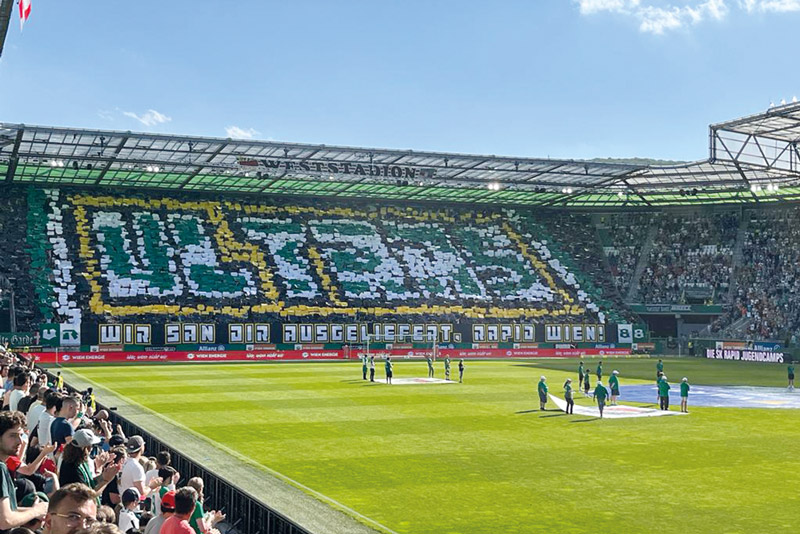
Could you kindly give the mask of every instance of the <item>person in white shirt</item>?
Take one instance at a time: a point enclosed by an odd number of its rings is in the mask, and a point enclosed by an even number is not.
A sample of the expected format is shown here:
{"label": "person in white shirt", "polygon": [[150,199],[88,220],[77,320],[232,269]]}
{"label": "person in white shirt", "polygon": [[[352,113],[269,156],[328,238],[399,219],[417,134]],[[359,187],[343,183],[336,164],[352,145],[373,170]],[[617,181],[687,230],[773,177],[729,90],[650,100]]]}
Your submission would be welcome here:
{"label": "person in white shirt", "polygon": [[45,445],[52,442],[50,432],[51,425],[55,418],[56,409],[60,401],[60,394],[53,392],[49,392],[45,398],[45,409],[41,414],[39,418],[37,431],[38,439],[40,445]]}
{"label": "person in white shirt", "polygon": [[39,388],[38,399],[30,408],[27,415],[27,429],[29,434],[33,432],[34,428],[38,425],[40,415],[46,408],[44,401],[47,390],[43,388]]}
{"label": "person in white shirt", "polygon": [[28,372],[19,372],[14,379],[14,388],[9,397],[9,407],[11,411],[16,411],[20,400],[28,395],[28,391],[30,383]]}
{"label": "person in white shirt", "polygon": [[154,488],[161,486],[161,479],[157,477],[151,480],[150,484],[145,484],[145,472],[139,460],[144,451],[145,445],[141,436],[135,435],[129,438],[126,443],[126,447],[128,454],[128,458],[123,466],[120,476],[118,486],[121,495],[126,490],[130,488],[135,488],[139,493],[141,499],[146,498]]}

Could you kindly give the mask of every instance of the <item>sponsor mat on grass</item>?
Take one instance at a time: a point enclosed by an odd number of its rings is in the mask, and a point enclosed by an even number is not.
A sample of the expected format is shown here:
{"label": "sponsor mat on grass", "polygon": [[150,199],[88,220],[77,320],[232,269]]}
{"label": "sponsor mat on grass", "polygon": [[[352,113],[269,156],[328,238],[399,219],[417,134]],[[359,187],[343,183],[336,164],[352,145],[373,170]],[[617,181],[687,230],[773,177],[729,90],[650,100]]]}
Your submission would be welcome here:
{"label": "sponsor mat on grass", "polygon": [[[660,416],[681,415],[687,415],[678,411],[665,411],[658,409],[646,408],[623,405],[612,406],[606,405],[604,410],[603,417],[608,419],[621,418],[656,417]],[[573,411],[573,415],[579,415],[596,417],[600,417],[599,410],[596,405],[589,407],[581,405],[575,404]],[[551,399],[561,411],[566,411],[566,401],[550,394]]]}

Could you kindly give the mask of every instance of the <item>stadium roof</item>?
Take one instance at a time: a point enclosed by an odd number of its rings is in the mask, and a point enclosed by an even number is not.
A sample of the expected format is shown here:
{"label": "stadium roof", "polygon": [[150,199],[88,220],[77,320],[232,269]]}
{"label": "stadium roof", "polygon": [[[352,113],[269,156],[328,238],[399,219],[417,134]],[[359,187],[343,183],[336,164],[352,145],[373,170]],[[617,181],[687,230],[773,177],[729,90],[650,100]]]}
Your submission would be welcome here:
{"label": "stadium roof", "polygon": [[768,202],[800,199],[800,152],[800,103],[772,108],[764,113],[710,126],[710,159],[687,164],[660,166],[574,160],[560,160],[362,148],[66,128],[0,123],[0,173],[8,184],[176,190],[196,192],[303,196],[587,208],[635,207]]}

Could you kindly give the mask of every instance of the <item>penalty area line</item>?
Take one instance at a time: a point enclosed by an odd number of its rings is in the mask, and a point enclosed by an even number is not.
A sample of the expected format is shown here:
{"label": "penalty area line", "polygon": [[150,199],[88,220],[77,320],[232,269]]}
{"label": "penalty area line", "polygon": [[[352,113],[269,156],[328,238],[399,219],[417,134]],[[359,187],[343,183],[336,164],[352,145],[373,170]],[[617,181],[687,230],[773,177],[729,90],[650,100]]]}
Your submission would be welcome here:
{"label": "penalty area line", "polygon": [[303,484],[236,451],[227,446],[212,439],[166,416],[148,408],[137,401],[119,393],[115,390],[99,383],[94,380],[74,372],[65,368],[66,371],[94,385],[96,390],[106,390],[144,411],[153,415],[160,419],[193,435],[215,448],[219,449],[245,463],[266,472],[275,477],[315,497],[319,500],[364,521],[373,527],[377,527],[390,534],[400,534],[377,521],[366,516],[339,502]]}

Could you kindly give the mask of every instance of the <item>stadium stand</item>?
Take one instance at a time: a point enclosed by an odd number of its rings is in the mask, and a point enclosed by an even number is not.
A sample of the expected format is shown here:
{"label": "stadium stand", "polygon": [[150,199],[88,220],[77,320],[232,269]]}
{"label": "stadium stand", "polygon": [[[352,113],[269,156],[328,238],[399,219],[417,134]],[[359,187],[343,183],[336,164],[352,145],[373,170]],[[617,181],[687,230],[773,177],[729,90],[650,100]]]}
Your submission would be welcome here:
{"label": "stadium stand", "polygon": [[[589,214],[552,210],[472,209],[457,207],[401,207],[383,204],[234,201],[213,197],[132,194],[102,195],[89,191],[8,187],[0,212],[0,230],[9,242],[25,243],[0,258],[0,273],[13,285],[19,331],[33,330],[37,324],[56,322],[72,323],[96,316],[112,321],[134,316],[143,321],[201,320],[212,313],[244,320],[324,321],[332,317],[380,317],[457,320],[462,317],[496,320],[525,318],[552,322],[568,315],[573,321],[636,322],[628,302],[722,304],[726,309],[708,330],[718,334],[735,325],[755,340],[789,337],[800,329],[800,311],[792,298],[797,284],[798,209],[730,211]],[[734,261],[734,250],[748,260]]]}
{"label": "stadium stand", "polygon": [[[390,206],[284,205],[138,196],[98,196],[51,191],[28,193],[38,219],[29,228],[29,241],[46,243],[30,252],[37,258],[52,250],[54,265],[52,281],[38,275],[34,280],[39,294],[47,297],[46,284],[52,283],[53,303],[40,299],[41,315],[50,307],[61,321],[78,322],[88,314],[106,315],[111,305],[117,316],[195,317],[214,312],[233,317],[301,317],[337,315],[353,309],[371,316],[395,315],[553,318],[568,314],[579,321],[604,321],[611,308],[622,304],[611,300],[592,280],[599,272],[582,273],[581,268],[591,265],[584,238],[570,241],[570,249],[564,251],[548,237],[544,225],[529,226],[512,210],[481,213],[449,208],[398,208]],[[584,221],[582,228],[560,224],[552,225],[560,233],[580,235],[590,226]],[[46,214],[46,239],[41,239],[41,210]],[[585,247],[576,255],[576,246]]]}
{"label": "stadium stand", "polygon": [[647,261],[647,265],[640,282],[639,294],[643,302],[654,303],[671,302],[684,303],[689,301],[720,302],[725,299],[730,283],[732,268],[732,258],[739,222],[738,215],[731,213],[709,215],[693,214],[688,215],[664,214],[656,220],[658,226],[654,242]]}
{"label": "stadium stand", "polygon": [[743,254],[747,261],[738,266],[735,274],[737,282],[733,308],[715,324],[715,330],[720,331],[741,318],[748,318],[744,325],[747,336],[751,339],[793,339],[792,344],[797,343],[797,333],[800,329],[800,306],[796,298],[800,285],[800,209],[788,209],[755,211],[751,212],[745,236]]}
{"label": "stadium stand", "polygon": [[598,235],[603,246],[603,250],[607,257],[611,274],[616,285],[622,295],[626,295],[630,288],[642,248],[646,239],[651,220],[653,214],[608,214],[601,217],[598,226]]}

